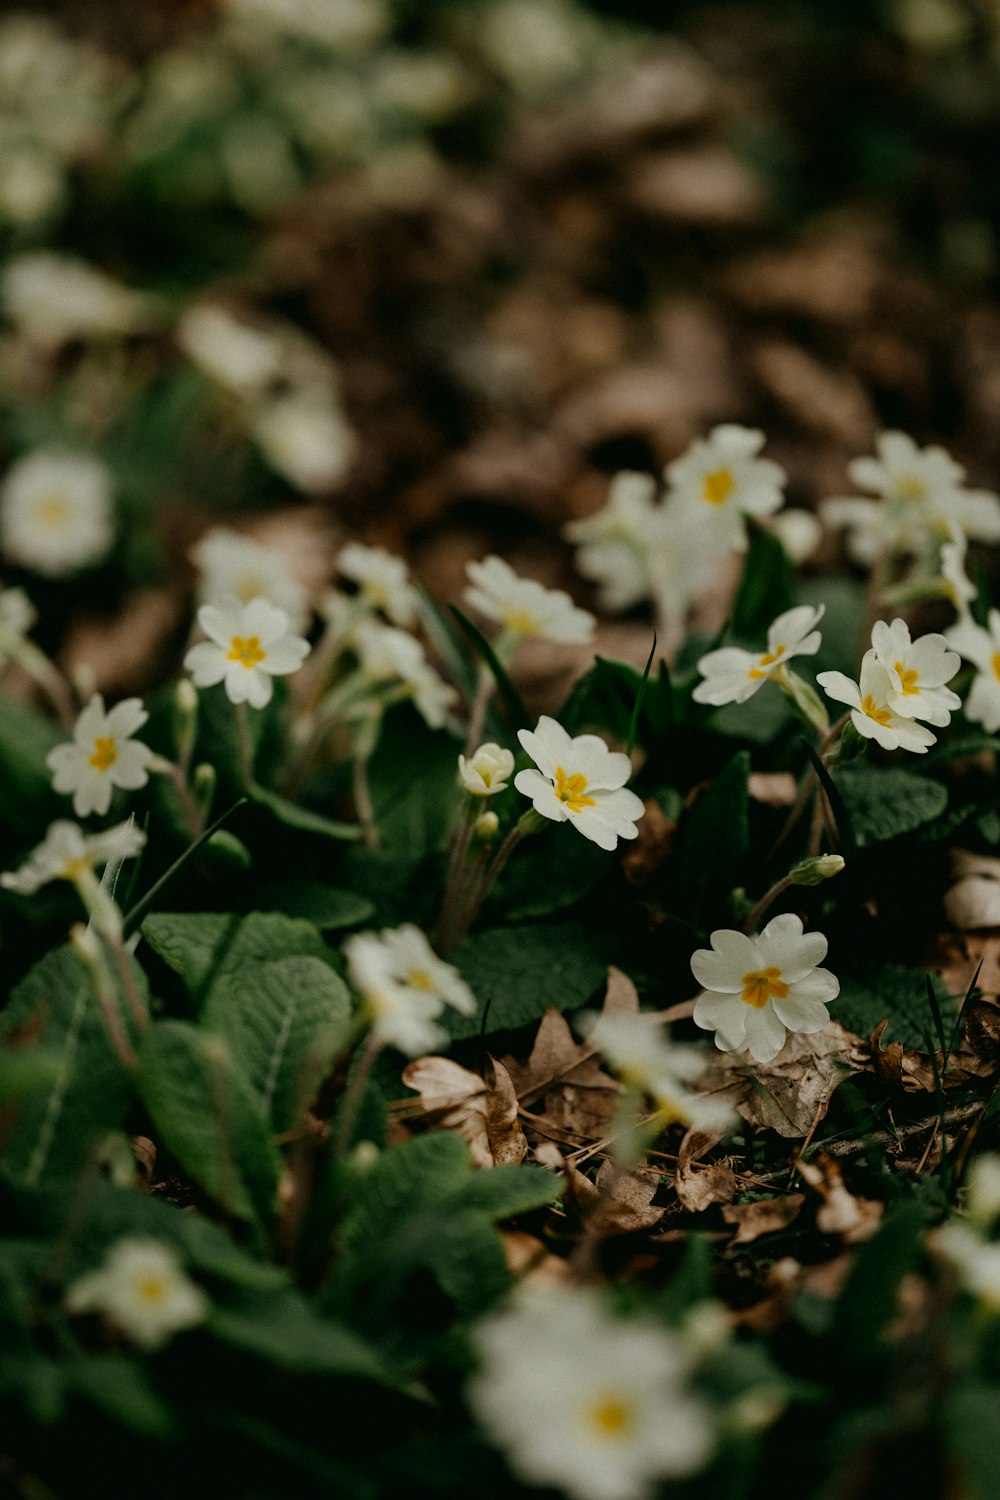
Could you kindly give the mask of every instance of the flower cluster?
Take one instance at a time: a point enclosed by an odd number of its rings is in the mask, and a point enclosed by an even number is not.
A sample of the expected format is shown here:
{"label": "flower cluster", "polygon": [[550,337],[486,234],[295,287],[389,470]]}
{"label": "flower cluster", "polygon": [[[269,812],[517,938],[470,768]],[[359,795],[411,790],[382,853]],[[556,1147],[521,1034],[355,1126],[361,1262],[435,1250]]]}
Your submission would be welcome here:
{"label": "flower cluster", "polygon": [[906,623],[898,618],[889,624],[880,620],[873,626],[870,649],[864,654],[858,684],[839,672],[821,672],[816,679],[831,699],[849,706],[853,727],[864,738],[873,740],[886,750],[901,748],[923,754],[937,740],[924,723],[942,727],[949,723],[951,713],[962,705],[959,697],[945,686],[960,668],[960,657],[948,648],[948,642],[942,634],[928,634],[913,641]]}

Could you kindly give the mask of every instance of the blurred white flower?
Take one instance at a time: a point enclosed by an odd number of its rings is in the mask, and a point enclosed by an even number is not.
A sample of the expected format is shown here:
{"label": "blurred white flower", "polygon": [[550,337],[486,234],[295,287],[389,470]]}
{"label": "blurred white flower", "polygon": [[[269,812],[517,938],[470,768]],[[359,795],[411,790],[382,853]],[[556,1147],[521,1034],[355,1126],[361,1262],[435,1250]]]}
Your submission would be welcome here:
{"label": "blurred white flower", "polygon": [[668,465],[665,475],[680,509],[710,523],[718,548],[745,550],[747,541],[745,521],[747,517],[759,518],[776,512],[783,503],[784,471],[774,462],[757,456],[765,440],[763,432],[733,424],[724,424],[713,428],[706,438],[696,440],[682,456]]}
{"label": "blurred white flower", "polygon": [[235,704],[247,702],[260,710],[270,701],[273,691],[273,677],[291,674],[298,670],[310,650],[309,643],[291,631],[288,615],[258,596],[245,605],[230,601],[219,605],[203,605],[198,611],[198,623],[209,639],[189,648],[183,663],[197,687],[209,687],[224,681],[227,696]]}
{"label": "blurred white flower", "polygon": [[811,511],[800,508],[786,507],[771,517],[770,530],[777,535],[792,563],[799,566],[814,554],[822,537],[822,526],[816,515]]}
{"label": "blurred white flower", "polygon": [[0,589],[0,665],[17,657],[21,644],[36,622],[37,612],[26,593],[20,588]]}
{"label": "blurred white flower", "polygon": [[32,251],[10,259],[0,274],[0,299],[8,319],[27,336],[42,344],[58,345],[69,340],[105,335],[123,335],[150,325],[155,309],[152,300],[123,286],[102,271],[77,258],[46,251]]}
{"label": "blurred white flower", "polygon": [[204,1322],[210,1309],[206,1297],[184,1272],[174,1249],[163,1242],[150,1237],[128,1236],[113,1243],[102,1266],[71,1284],[66,1293],[65,1303],[70,1313],[100,1313],[109,1319],[129,1340],[142,1349],[154,1350],[166,1343],[174,1334]]}
{"label": "blurred white flower", "polygon": [[605,742],[593,734],[571,737],[556,720],[542,715],[534,731],[518,730],[519,741],[539,768],[519,771],[514,783],[518,791],[530,799],[537,814],[554,821],[568,821],[586,837],[608,851],[616,849],[619,838],[630,839],[637,837],[636,820],[644,815],[643,800],[624,786],[632,771],[630,758],[622,752],[611,752]]}
{"label": "blurred white flower", "polygon": [[322,492],[338,485],[346,476],[356,453],[356,438],[332,392],[323,385],[308,385],[284,393],[262,403],[254,415],[251,426],[252,434],[270,465],[293,485],[306,493]]}
{"label": "blurred white flower", "polygon": [[850,706],[853,726],[864,738],[873,739],[885,750],[902,748],[915,753],[923,753],[936,742],[936,737],[914,719],[902,716],[890,706],[890,699],[899,696],[894,680],[879,660],[874,649],[868,649],[862,660],[859,683],[855,683],[843,673],[832,671],[819,673],[816,680],[829,698]]}
{"label": "blurred white flower", "polygon": [[419,597],[409,580],[409,572],[405,561],[382,548],[352,542],[343,547],[337,557],[337,570],[344,577],[356,584],[359,592],[371,607],[381,611],[397,626],[411,626],[416,619]]}
{"label": "blurred white flower", "polygon": [[411,1056],[423,1055],[446,1043],[448,1034],[435,1022],[448,1006],[469,1017],[476,1012],[476,999],[456,968],[437,958],[423,932],[411,923],[395,929],[357,934],[344,942],[343,951],[351,980],[363,998],[370,1018],[373,1036]]}
{"label": "blurred white flower", "polygon": [[658,1325],[612,1317],[592,1287],[536,1287],[526,1283],[504,1307],[483,1321],[473,1335],[480,1367],[468,1386],[468,1400],[484,1432],[499,1447],[517,1476],[531,1486],[553,1487],[574,1500],[643,1500],[659,1493],[663,1481],[696,1473],[709,1459],[715,1438],[709,1406],[689,1389],[690,1357],[681,1338]]}
{"label": "blurred white flower", "polygon": [[378,41],[390,24],[390,17],[383,0],[223,0],[229,16],[247,28],[259,27],[267,40],[267,33],[275,31],[339,51],[364,50]]}
{"label": "blurred white flower", "polygon": [[698,669],[704,679],[693,690],[693,700],[716,706],[744,702],[794,657],[817,654],[821,643],[820,632],[815,629],[824,613],[824,606],[813,607],[802,605],[785,612],[774,620],[767,632],[767,652],[756,654],[737,648],[724,648],[708,653],[698,661]]}
{"label": "blurred white flower", "polygon": [[961,699],[944,685],[955,675],[961,664],[957,652],[949,651],[945,636],[935,633],[921,636],[914,642],[904,621],[898,618],[889,623],[879,621],[872,627],[871,644],[891,683],[886,705],[895,713],[905,718],[916,718],[942,728],[950,722],[951,712],[961,707]]}
{"label": "blurred white flower", "polygon": [[290,570],[281,554],[239,533],[216,526],[206,532],[191,550],[191,557],[202,573],[198,591],[201,602],[213,604],[231,598],[245,605],[255,598],[262,598],[285,613],[293,630],[300,633],[308,624],[309,610],[306,591]]}
{"label": "blurred white flower", "polygon": [[964,704],[964,712],[967,719],[980,724],[991,734],[1000,729],[1000,610],[990,609],[987,628],[976,625],[969,614],[944,632],[945,638],[951,647],[978,669]]}
{"label": "blurred white flower", "polygon": [[988,1152],[976,1156],[967,1174],[966,1181],[965,1208],[971,1220],[983,1229],[989,1229],[1000,1216],[1000,1153]]}
{"label": "blurred white flower", "polygon": [[95,865],[120,861],[135,856],[145,844],[145,835],[131,820],[94,835],[86,835],[78,825],[67,820],[56,820],[50,826],[44,839],[17,871],[0,873],[0,885],[22,895],[31,895],[48,882],[59,879],[77,883],[92,873]]}
{"label": "blurred white flower", "polygon": [[566,591],[549,589],[535,580],[519,577],[509,565],[497,556],[490,556],[480,562],[469,562],[466,570],[473,586],[465,589],[464,601],[487,618],[501,624],[505,634],[515,642],[521,639],[538,637],[564,644],[584,643],[591,640],[596,622],[594,616],[575,605]]}
{"label": "blurred white flower", "polygon": [[76,572],[103,558],[114,540],[111,499],[111,477],[105,465],[92,454],[43,447],[13,462],[0,486],[0,544],[9,560],[45,576],[56,577]]}
{"label": "blurred white flower", "polygon": [[700,1028],[714,1031],[717,1048],[732,1052],[748,1050],[757,1063],[768,1063],[784,1048],[786,1031],[810,1033],[822,1030],[830,1021],[827,1004],[839,994],[839,982],[831,972],[818,966],[827,953],[827,938],[818,932],[804,933],[801,919],[793,913],[783,913],[771,920],[755,938],[727,928],[711,933],[711,949],[697,949],[691,959],[692,972],[705,991],[696,1002],[693,1019]]}
{"label": "blurred white flower", "polygon": [[430,727],[440,728],[457,696],[455,691],[428,662],[423,648],[416,638],[397,628],[370,620],[361,622],[354,634],[354,646],[358,654],[361,671],[375,684],[389,682],[396,679],[414,701],[415,706]]}
{"label": "blurred white flower", "polygon": [[953,1264],[963,1287],[980,1301],[987,1310],[994,1314],[1000,1313],[1000,1243],[986,1240],[970,1225],[953,1218],[936,1231],[933,1241],[935,1248]]}
{"label": "blurred white flower", "polygon": [[51,217],[62,203],[64,192],[64,174],[58,163],[49,152],[36,143],[21,141],[0,151],[0,219],[19,226],[35,225]]}
{"label": "blurred white flower", "polygon": [[964,534],[953,522],[949,528],[949,540],[943,543],[940,550],[940,569],[943,590],[956,609],[960,618],[968,615],[970,603],[977,597],[977,588],[968,577],[966,564],[967,542]]}
{"label": "blurred white flower", "polygon": [[204,372],[223,386],[241,396],[253,395],[265,388],[281,374],[284,347],[280,339],[239,319],[223,305],[202,302],[188,308],[177,325],[176,338],[180,347]]}
{"label": "blurred white flower", "polygon": [[85,817],[93,813],[103,816],[110,806],[113,787],[134,790],[146,785],[153,752],[145,744],[132,738],[149,718],[140,698],[131,698],[120,702],[106,713],[102,695],[96,693],[77,718],[71,743],[58,745],[47,754],[46,763],[52,773],[55,792],[73,795],[73,808],[77,817]]}
{"label": "blurred white flower", "polygon": [[620,1080],[651,1098],[666,1123],[678,1122],[701,1129],[724,1129],[736,1121],[731,1106],[708,1095],[693,1093],[686,1085],[704,1069],[704,1059],[697,1049],[671,1043],[663,1022],[648,1014],[601,1015],[588,1037],[589,1041],[599,1048]]}
{"label": "blurred white flower", "polygon": [[516,762],[512,753],[492,742],[481,745],[470,758],[459,754],[458,760],[460,781],[465,790],[475,797],[489,797],[506,790]]}

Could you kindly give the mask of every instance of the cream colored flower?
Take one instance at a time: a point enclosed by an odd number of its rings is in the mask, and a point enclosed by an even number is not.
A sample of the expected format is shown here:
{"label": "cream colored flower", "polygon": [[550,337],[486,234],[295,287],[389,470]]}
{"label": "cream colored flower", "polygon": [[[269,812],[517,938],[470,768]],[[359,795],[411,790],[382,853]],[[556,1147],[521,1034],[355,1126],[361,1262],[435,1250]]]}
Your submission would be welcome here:
{"label": "cream colored flower", "polygon": [[566,591],[549,589],[534,580],[521,578],[500,557],[490,556],[482,561],[467,564],[467,572],[473,586],[464,590],[464,601],[485,617],[501,624],[504,632],[514,642],[526,638],[541,638],[560,643],[584,643],[591,640],[596,622],[592,614],[576,606]]}
{"label": "cream colored flower", "polygon": [[467,759],[463,754],[458,757],[459,775],[462,786],[473,796],[483,798],[496,795],[506,789],[514,769],[515,759],[510,751],[491,742],[479,746],[474,755]]}
{"label": "cream colored flower", "polygon": [[347,475],[356,453],[356,438],[333,393],[322,384],[301,387],[266,400],[256,411],[251,426],[252,434],[270,465],[294,486],[307,494],[324,492],[339,485]]}
{"label": "cream colored flower", "polygon": [[679,508],[708,522],[716,533],[716,546],[741,550],[747,546],[745,518],[767,516],[779,509],[783,501],[784,472],[775,462],[757,457],[765,440],[763,432],[733,424],[724,424],[713,428],[706,438],[697,440],[683,455],[668,466],[665,473]]}
{"label": "cream colored flower", "polygon": [[74,728],[72,742],[55,747],[46,758],[46,764],[53,773],[53,786],[58,793],[73,795],[73,808],[77,817],[107,813],[115,786],[132,791],[146,785],[153,753],[146,745],[131,738],[149,719],[141,699],[131,698],[120,702],[106,713],[102,695],[95,694],[80,714]]}
{"label": "cream colored flower", "polygon": [[92,875],[95,866],[134,857],[145,845],[145,835],[131,820],[94,835],[86,835],[78,825],[66,820],[57,820],[50,825],[45,838],[18,870],[0,874],[0,885],[21,895],[30,896],[50,881],[61,879],[77,884],[88,875]]}
{"label": "cream colored flower", "polygon": [[184,665],[197,687],[208,687],[224,681],[227,696],[235,704],[247,702],[256,708],[263,708],[272,698],[274,676],[288,675],[298,670],[311,648],[307,641],[291,632],[288,616],[259,596],[243,606],[233,602],[217,606],[203,605],[198,611],[198,623],[209,639],[192,647],[185,656]]}
{"label": "cream colored flower", "polygon": [[977,673],[966,699],[964,709],[966,718],[981,725],[991,734],[1000,729],[1000,610],[990,609],[987,628],[976,625],[969,614],[944,632],[948,644],[964,658],[975,665]]}
{"label": "cream colored flower", "polygon": [[698,661],[698,669],[705,680],[697,684],[692,694],[693,700],[717,706],[744,702],[796,656],[813,655],[819,650],[821,639],[817,626],[825,611],[822,606],[799,606],[783,613],[773,621],[767,632],[767,650],[763,653],[753,653],[737,648],[724,648],[708,653]]}
{"label": "cream colored flower", "polygon": [[701,1129],[725,1129],[736,1121],[731,1106],[708,1095],[694,1093],[687,1085],[703,1070],[705,1059],[697,1049],[671,1043],[664,1025],[654,1015],[601,1015],[589,1036],[589,1041],[599,1048],[621,1081],[652,1099],[665,1124],[678,1122]]}
{"label": "cream colored flower", "polygon": [[357,543],[350,543],[340,550],[337,560],[337,571],[356,585],[359,593],[372,608],[381,611],[397,626],[406,627],[412,625],[416,619],[419,596],[409,581],[409,571],[404,560],[379,547],[372,547]]}
{"label": "cream colored flower", "polygon": [[248,324],[219,304],[201,303],[186,309],[177,326],[176,339],[183,351],[211,378],[241,397],[251,396],[263,390],[281,375],[284,353],[282,341],[270,333]]}
{"label": "cream colored flower", "polygon": [[241,534],[225,528],[215,527],[206,532],[192,549],[191,556],[200,570],[199,598],[202,603],[215,604],[231,598],[244,605],[256,598],[262,598],[275,607],[284,611],[294,632],[301,632],[308,625],[309,611],[306,591],[290,570],[281,554]]}
{"label": "cream colored flower", "polygon": [[871,638],[872,648],[891,681],[886,705],[901,717],[919,719],[939,727],[947,726],[953,711],[961,707],[961,699],[944,685],[955,675],[960,666],[960,655],[948,650],[945,635],[934,633],[925,635],[912,642],[909,629],[903,620],[897,618],[890,623],[879,621],[873,626]]}
{"label": "cream colored flower", "polygon": [[152,1237],[127,1236],[114,1243],[101,1267],[77,1280],[66,1290],[66,1306],[70,1313],[100,1313],[109,1319],[130,1341],[142,1349],[153,1350],[162,1346],[175,1334],[204,1322],[210,1309],[207,1298],[185,1273],[173,1248]]}
{"label": "cream colored flower", "polygon": [[431,666],[419,641],[405,631],[370,620],[361,622],[354,632],[353,643],[358,654],[361,672],[374,684],[389,683],[396,679],[409,696],[413,698],[415,706],[430,727],[439,728],[444,724],[448,710],[457,697],[455,690]]}
{"label": "cream colored flower", "polygon": [[0,275],[0,299],[9,320],[27,336],[41,344],[58,345],[73,339],[127,334],[149,325],[155,315],[152,300],[119,284],[103,272],[81,260],[47,251],[32,251],[9,260]]}
{"label": "cream colored flower", "polygon": [[817,681],[831,700],[847,704],[851,710],[851,720],[857,732],[865,738],[874,740],[885,750],[905,749],[913,753],[923,753],[936,742],[936,737],[914,719],[900,715],[890,704],[890,700],[899,700],[896,682],[880,661],[874,649],[869,649],[862,659],[859,683],[855,683],[843,673],[830,671],[818,674]]}
{"label": "cream colored flower", "polygon": [[114,539],[111,502],[111,478],[106,466],[91,454],[48,448],[35,450],[13,463],[0,486],[0,543],[9,560],[45,576],[58,577],[74,573],[104,558]]}
{"label": "cream colored flower", "polygon": [[518,739],[539,768],[520,771],[515,778],[515,788],[531,800],[535,811],[550,820],[570,822],[586,837],[608,851],[616,849],[619,838],[630,839],[637,837],[636,820],[644,814],[643,800],[624,786],[632,770],[628,755],[610,751],[602,739],[590,734],[572,738],[556,720],[542,715],[534,731],[518,730]]}
{"label": "cream colored flower", "polygon": [[436,1022],[448,1006],[469,1017],[476,1012],[476,999],[456,968],[437,958],[423,932],[412,923],[377,933],[360,933],[348,939],[342,946],[350,977],[366,1004],[373,1036],[410,1056],[421,1056],[447,1043],[448,1035]]}

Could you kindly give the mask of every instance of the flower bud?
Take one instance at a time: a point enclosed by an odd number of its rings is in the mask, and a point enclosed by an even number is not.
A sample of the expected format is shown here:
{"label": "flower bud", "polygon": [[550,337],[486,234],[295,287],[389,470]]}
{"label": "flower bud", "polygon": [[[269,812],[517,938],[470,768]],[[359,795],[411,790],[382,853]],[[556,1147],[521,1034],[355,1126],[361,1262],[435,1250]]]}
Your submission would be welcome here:
{"label": "flower bud", "polygon": [[200,814],[204,818],[210,809],[215,793],[217,778],[215,768],[210,763],[202,762],[195,769],[192,782],[192,792]]}
{"label": "flower bud", "polygon": [[462,785],[472,796],[489,797],[505,790],[514,768],[514,755],[491,741],[480,746],[468,761],[462,754],[458,758],[459,776]]}
{"label": "flower bud", "polygon": [[181,678],[175,687],[173,709],[173,725],[177,759],[182,766],[186,764],[193,751],[197,730],[198,706],[198,695],[193,683],[187,678]]}
{"label": "flower bud", "polygon": [[473,826],[473,830],[477,838],[485,842],[491,840],[499,830],[499,819],[496,813],[489,811],[484,811],[476,820]]}
{"label": "flower bud", "polygon": [[805,859],[796,864],[789,873],[790,884],[801,886],[814,886],[840,873],[845,868],[845,860],[840,854],[824,854]]}

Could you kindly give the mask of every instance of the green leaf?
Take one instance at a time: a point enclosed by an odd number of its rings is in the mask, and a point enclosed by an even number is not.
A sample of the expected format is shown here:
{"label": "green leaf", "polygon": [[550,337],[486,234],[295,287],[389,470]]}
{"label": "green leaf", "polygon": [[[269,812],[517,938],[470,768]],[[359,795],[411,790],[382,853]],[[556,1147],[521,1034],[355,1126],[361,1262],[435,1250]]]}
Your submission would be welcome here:
{"label": "green leaf", "polygon": [[369,788],[383,852],[415,856],[444,848],[451,814],[457,802],[457,757],[462,745],[445,731],[431,731],[408,710],[387,715],[377,748],[368,765]]}
{"label": "green leaf", "polygon": [[305,879],[290,879],[283,882],[263,885],[257,893],[257,900],[264,909],[307,921],[322,932],[344,930],[369,922],[376,910],[375,903],[368,897],[353,891]]}
{"label": "green leaf", "polygon": [[138,1360],[116,1355],[84,1355],[70,1362],[66,1371],[69,1388],[76,1391],[101,1409],[116,1422],[127,1429],[153,1439],[166,1440],[176,1433],[178,1421],[169,1403],[154,1387],[149,1370]]}
{"label": "green leaf", "polygon": [[959,1492],[973,1500],[1000,1500],[1000,1468],[997,1464],[994,1437],[1000,1430],[1000,1391],[995,1386],[967,1385],[944,1395],[942,1425],[948,1447],[960,1471],[961,1481]]}
{"label": "green leaf", "polygon": [[655,680],[650,676],[643,690],[644,675],[627,663],[607,659],[597,656],[589,672],[577,682],[558,714],[559,722],[571,733],[578,733],[586,729],[600,729],[625,744],[632,732],[637,704],[639,709],[634,728],[636,742],[645,748],[650,749],[668,733],[673,717],[672,692],[669,675],[663,663]]}
{"label": "green leaf", "polygon": [[850,574],[825,574],[801,580],[798,590],[799,603],[817,606],[823,603],[825,611],[820,627],[822,637],[819,652],[811,660],[813,671],[837,670],[853,677],[856,671],[860,630],[866,613],[864,585]]}
{"label": "green leaf", "polygon": [[179,974],[195,1002],[202,996],[207,1001],[218,987],[225,990],[233,973],[245,966],[291,956],[313,956],[333,965],[333,956],[316,929],[309,923],[272,912],[254,912],[244,918],[224,913],[159,913],[145,919],[141,935],[162,960]]}
{"label": "green leaf", "polygon": [[142,922],[167,886],[202,848],[208,848],[221,828],[237,810],[246,804],[246,798],[239,798],[191,843],[135,905],[124,915],[123,924],[126,935],[130,935]]}
{"label": "green leaf", "polygon": [[554,1204],[561,1195],[562,1183],[558,1177],[543,1167],[502,1165],[472,1173],[459,1189],[458,1197],[462,1207],[484,1213],[492,1220],[500,1220]]}
{"label": "green leaf", "polygon": [[741,751],[730,760],[708,789],[683,816],[678,826],[674,855],[674,902],[680,912],[698,919],[704,916],[710,903],[730,891],[739,883],[742,865],[749,851],[749,784],[750,759],[747,752]]}
{"label": "green leaf", "polygon": [[500,907],[507,922],[524,921],[564,910],[583,898],[609,871],[608,853],[586,839],[577,839],[572,862],[567,860],[565,843],[554,825],[539,836],[527,840],[503,871],[487,911]]}
{"label": "green leaf", "polygon": [[142,1041],[138,1089],[161,1140],[185,1171],[226,1211],[245,1220],[272,1218],[280,1163],[262,1109],[234,1064],[225,1041],[180,1021],[162,1021],[153,1026]]}
{"label": "green leaf", "polygon": [[519,694],[511,681],[507,672],[489,643],[475,624],[456,605],[450,605],[449,609],[494,679],[504,711],[512,731],[530,725],[531,719]]}
{"label": "green leaf", "polygon": [[212,1309],[208,1322],[208,1330],[232,1346],[260,1358],[272,1367],[312,1375],[350,1377],[385,1382],[386,1372],[374,1351],[353,1331],[320,1315],[304,1297],[289,1287],[279,1293],[246,1293]]}
{"label": "green leaf", "polygon": [[[47,954],[14,990],[0,1021],[0,1042],[20,1032],[32,1036],[32,1048],[11,1053],[23,1068],[31,1058],[44,1059],[45,1080],[19,1103],[2,1155],[9,1170],[36,1184],[80,1169],[98,1139],[121,1124],[133,1094],[133,1082],[112,1045],[86,967],[73,949],[65,946]],[[118,994],[119,1012],[125,1032],[135,1038],[135,1026],[124,998]],[[133,975],[140,988],[145,985],[141,972],[133,964]]]}
{"label": "green leaf", "polygon": [[264,809],[283,826],[299,832],[313,834],[334,842],[355,841],[361,838],[363,831],[359,823],[333,820],[293,802],[268,789],[255,784],[249,789],[252,803]]}
{"label": "green leaf", "polygon": [[50,774],[45,763],[48,752],[66,738],[66,733],[50,719],[16,698],[5,693],[0,696],[0,824],[20,839],[35,839],[47,820],[57,815],[64,805],[63,799],[53,793]]}
{"label": "green leaf", "polygon": [[450,957],[472,989],[480,1005],[475,1016],[470,1018],[450,1009],[440,1018],[454,1038],[477,1035],[484,1024],[487,1033],[524,1026],[540,1019],[549,1006],[565,1011],[583,1006],[605,982],[607,963],[601,938],[574,923],[498,928],[479,934],[463,942]]}
{"label": "green leaf", "polygon": [[253,1090],[261,1109],[276,1134],[291,1129],[299,1122],[303,1108],[310,1102],[326,1069],[344,1041],[350,1020],[351,1002],[347,987],[325,962],[311,956],[297,956],[261,963],[246,964],[232,971],[224,985],[215,985],[201,1015],[201,1026],[225,1038],[234,1061]]}
{"label": "green leaf", "polygon": [[731,626],[733,635],[755,642],[764,640],[768,627],[778,615],[791,608],[795,602],[795,576],[788,554],[777,536],[760,528],[755,528],[745,560],[742,574],[732,609]]}
{"label": "green leaf", "polygon": [[862,765],[848,765],[836,771],[833,779],[843,798],[859,847],[869,847],[907,833],[937,818],[948,804],[948,792],[941,783],[910,771],[895,767],[879,768]]}
{"label": "green leaf", "polygon": [[840,975],[841,988],[838,998],[831,1003],[835,1020],[866,1040],[883,1019],[890,1019],[885,1039],[901,1041],[907,1047],[926,1049],[936,1044],[936,1023],[927,990],[928,981],[934,984],[940,1014],[946,1027],[953,1026],[957,1013],[956,1001],[947,992],[940,978],[923,970],[913,970],[887,964],[868,971],[862,976]]}

